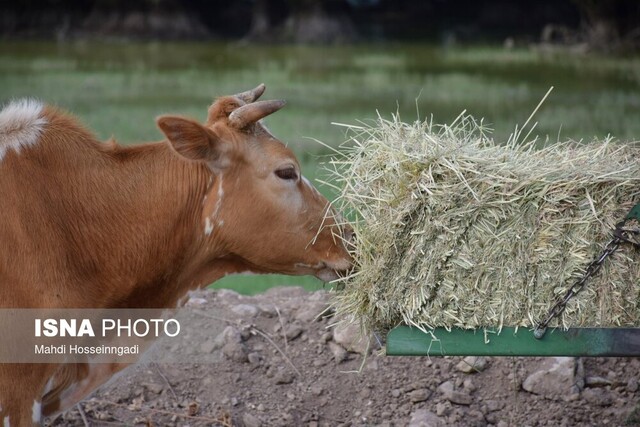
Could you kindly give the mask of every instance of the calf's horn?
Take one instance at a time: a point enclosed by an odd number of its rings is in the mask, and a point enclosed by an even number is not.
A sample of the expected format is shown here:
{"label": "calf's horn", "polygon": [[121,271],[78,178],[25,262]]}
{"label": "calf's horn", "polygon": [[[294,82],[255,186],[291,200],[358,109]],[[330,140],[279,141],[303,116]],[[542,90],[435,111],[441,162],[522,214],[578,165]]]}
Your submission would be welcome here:
{"label": "calf's horn", "polygon": [[233,111],[229,116],[229,125],[237,129],[242,129],[251,124],[281,109],[285,104],[285,100],[271,100],[267,101],[260,101],[242,106]]}
{"label": "calf's horn", "polygon": [[266,88],[265,84],[262,83],[255,88],[244,92],[239,93],[234,96],[240,99],[246,103],[251,103],[258,99],[264,92]]}

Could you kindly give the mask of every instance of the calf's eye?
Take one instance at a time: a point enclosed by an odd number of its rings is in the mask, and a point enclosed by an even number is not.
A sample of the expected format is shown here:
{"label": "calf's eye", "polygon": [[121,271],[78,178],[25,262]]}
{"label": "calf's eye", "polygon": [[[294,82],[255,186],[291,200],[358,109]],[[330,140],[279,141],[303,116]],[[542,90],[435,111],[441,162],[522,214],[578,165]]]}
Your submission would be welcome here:
{"label": "calf's eye", "polygon": [[275,173],[280,179],[287,180],[297,180],[298,176],[295,168],[291,167],[286,167],[288,168],[280,169],[276,170]]}

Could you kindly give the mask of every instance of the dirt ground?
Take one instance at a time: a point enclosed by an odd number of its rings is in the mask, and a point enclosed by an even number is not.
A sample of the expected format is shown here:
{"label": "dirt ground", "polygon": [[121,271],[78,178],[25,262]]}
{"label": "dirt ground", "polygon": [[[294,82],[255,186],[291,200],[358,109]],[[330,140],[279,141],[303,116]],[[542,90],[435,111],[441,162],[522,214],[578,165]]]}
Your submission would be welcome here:
{"label": "dirt ground", "polygon": [[[374,340],[366,358],[357,351],[366,352],[366,346],[357,341],[351,328],[335,333],[331,325],[337,320],[331,316],[317,317],[326,308],[330,295],[323,291],[309,293],[300,288],[276,288],[257,296],[243,296],[231,291],[202,291],[192,295],[189,305],[212,315],[201,319],[204,337],[191,341],[188,347],[210,355],[204,363],[157,363],[149,360],[133,366],[74,408],[46,422],[50,426],[351,426],[379,425],[388,426],[605,426],[640,425],[635,409],[639,394],[640,359],[588,358],[569,361],[576,365],[575,381],[563,382],[553,369],[545,374],[547,392],[536,394],[524,390],[523,383],[547,361],[533,358],[489,358],[475,361],[477,369],[466,369],[462,358],[388,357],[381,355]],[[160,350],[179,353],[184,347]]]}

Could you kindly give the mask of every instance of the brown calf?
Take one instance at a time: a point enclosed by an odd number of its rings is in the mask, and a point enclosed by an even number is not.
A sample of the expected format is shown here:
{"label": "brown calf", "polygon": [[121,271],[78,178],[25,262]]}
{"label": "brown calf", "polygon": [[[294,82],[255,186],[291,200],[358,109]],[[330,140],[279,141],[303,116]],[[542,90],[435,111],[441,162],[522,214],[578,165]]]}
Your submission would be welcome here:
{"label": "brown calf", "polygon": [[[179,116],[161,116],[156,122],[168,140],[125,148],[113,142],[101,143],[73,117],[32,100],[13,102],[0,111],[0,308],[175,308],[189,290],[199,288],[229,274],[244,272],[314,275],[324,280],[334,279],[352,263],[344,244],[353,234],[348,226],[341,227],[327,200],[301,175],[300,166],[292,152],[263,126],[261,119],[283,107],[283,101],[256,101],[265,88],[261,85],[251,91],[218,99],[209,109],[206,125]],[[0,364],[0,423],[21,426],[40,422],[41,417],[71,407],[125,365],[62,364]]]}

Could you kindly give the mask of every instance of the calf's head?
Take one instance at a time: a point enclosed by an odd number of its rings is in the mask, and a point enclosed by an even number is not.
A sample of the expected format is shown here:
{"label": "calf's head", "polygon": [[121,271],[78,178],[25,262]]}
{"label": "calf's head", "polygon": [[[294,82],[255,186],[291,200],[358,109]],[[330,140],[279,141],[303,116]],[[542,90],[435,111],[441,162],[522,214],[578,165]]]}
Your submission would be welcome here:
{"label": "calf's head", "polygon": [[160,116],[156,122],[177,153],[189,160],[206,164],[213,176],[202,205],[201,221],[202,233],[208,247],[239,259],[254,271],[290,274],[311,274],[325,281],[334,279],[351,266],[351,258],[346,247],[352,239],[353,231],[331,207],[329,202],[302,176],[299,163],[292,151],[270,133],[260,120],[283,107],[284,101],[255,101],[265,90],[264,84],[255,89],[232,96],[219,98],[209,109],[208,120],[204,125],[190,119],[174,116]]}

